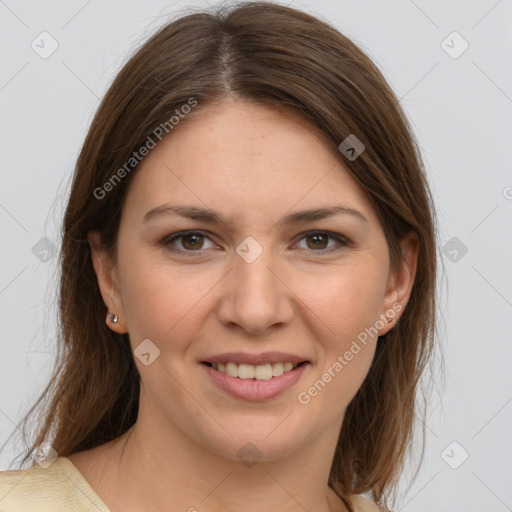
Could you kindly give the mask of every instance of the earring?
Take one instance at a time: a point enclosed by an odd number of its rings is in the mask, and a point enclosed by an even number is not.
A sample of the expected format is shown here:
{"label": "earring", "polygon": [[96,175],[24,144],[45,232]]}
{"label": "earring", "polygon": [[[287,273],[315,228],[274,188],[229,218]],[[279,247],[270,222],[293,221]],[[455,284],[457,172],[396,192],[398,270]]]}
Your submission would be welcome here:
{"label": "earring", "polygon": [[109,318],[112,322],[113,323],[117,323],[118,321],[118,316],[112,313],[108,312],[107,317],[108,320]]}
{"label": "earring", "polygon": [[393,318],[389,317],[387,317],[387,319],[388,323],[392,322]]}

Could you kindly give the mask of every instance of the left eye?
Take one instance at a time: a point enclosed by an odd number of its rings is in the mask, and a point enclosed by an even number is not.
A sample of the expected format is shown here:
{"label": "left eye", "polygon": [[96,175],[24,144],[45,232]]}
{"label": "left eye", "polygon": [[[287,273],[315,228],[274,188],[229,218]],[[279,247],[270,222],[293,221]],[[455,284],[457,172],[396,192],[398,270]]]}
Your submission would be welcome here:
{"label": "left eye", "polygon": [[307,233],[299,240],[305,240],[306,244],[311,241],[310,247],[306,247],[306,249],[311,249],[314,251],[329,249],[329,250],[325,252],[329,252],[337,244],[333,244],[329,246],[325,244],[327,244],[329,239],[335,240],[339,246],[344,246],[349,245],[345,239],[338,235],[327,232],[318,232],[313,232]]}
{"label": "left eye", "polygon": [[[208,249],[208,247],[204,247],[204,241],[209,240],[213,247],[214,245],[209,237],[205,234],[199,231],[193,231],[189,232],[181,232],[171,236],[163,241],[164,246],[175,252],[198,252],[202,249]],[[330,252],[341,248],[350,244],[347,240],[339,235],[333,233],[320,231],[314,231],[303,234],[299,241],[305,240],[307,245],[304,249],[316,252]],[[328,246],[328,239],[338,242]],[[174,244],[180,240],[181,248],[177,248]]]}

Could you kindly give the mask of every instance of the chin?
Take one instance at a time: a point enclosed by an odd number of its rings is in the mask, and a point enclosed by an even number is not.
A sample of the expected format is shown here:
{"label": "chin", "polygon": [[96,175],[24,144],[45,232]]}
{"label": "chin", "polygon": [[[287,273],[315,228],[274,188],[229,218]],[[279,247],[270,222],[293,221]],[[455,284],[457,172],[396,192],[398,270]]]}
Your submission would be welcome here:
{"label": "chin", "polygon": [[306,445],[308,441],[305,434],[310,429],[306,429],[303,421],[301,426],[296,423],[298,416],[292,421],[293,414],[287,417],[290,410],[278,417],[271,415],[266,417],[260,413],[231,419],[224,415],[223,429],[217,425],[211,427],[203,437],[204,441],[209,445],[209,449],[229,460],[241,462],[246,457],[263,461],[271,461],[283,458],[302,445]]}

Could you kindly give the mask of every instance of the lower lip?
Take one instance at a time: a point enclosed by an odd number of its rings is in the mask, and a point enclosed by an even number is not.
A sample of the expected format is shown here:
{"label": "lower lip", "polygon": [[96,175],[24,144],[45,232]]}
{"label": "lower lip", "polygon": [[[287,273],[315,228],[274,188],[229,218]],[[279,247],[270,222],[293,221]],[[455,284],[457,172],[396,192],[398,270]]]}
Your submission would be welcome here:
{"label": "lower lip", "polygon": [[229,394],[238,398],[250,401],[261,401],[272,398],[276,396],[295,385],[310,365],[310,363],[304,363],[292,370],[284,373],[278,377],[274,377],[268,380],[242,379],[217,371],[207,365],[201,363],[201,365],[212,379],[221,389]]}

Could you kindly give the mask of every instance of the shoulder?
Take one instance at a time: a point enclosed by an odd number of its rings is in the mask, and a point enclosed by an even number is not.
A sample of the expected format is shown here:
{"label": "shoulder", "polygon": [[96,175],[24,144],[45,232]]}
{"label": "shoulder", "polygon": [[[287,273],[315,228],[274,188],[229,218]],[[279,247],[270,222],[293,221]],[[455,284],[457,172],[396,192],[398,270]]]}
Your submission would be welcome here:
{"label": "shoulder", "polygon": [[369,499],[359,495],[353,495],[352,498],[352,504],[354,512],[385,512],[385,510],[373,501]]}
{"label": "shoulder", "polygon": [[16,470],[0,471],[0,511],[5,512],[67,512],[71,510],[78,512],[94,510],[101,512],[109,512],[105,505],[94,492],[71,461],[65,457],[59,457],[45,468],[38,464],[24,470]]}

